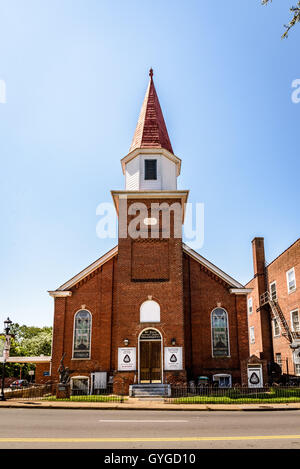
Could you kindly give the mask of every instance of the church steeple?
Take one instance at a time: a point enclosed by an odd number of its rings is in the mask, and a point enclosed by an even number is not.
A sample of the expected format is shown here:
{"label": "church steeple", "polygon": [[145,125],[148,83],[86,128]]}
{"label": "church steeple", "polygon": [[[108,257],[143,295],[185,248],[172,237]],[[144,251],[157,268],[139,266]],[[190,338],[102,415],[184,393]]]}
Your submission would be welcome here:
{"label": "church steeple", "polygon": [[125,176],[125,184],[126,190],[133,191],[156,190],[177,190],[177,178],[180,174],[181,160],[174,154],[158,98],[154,84],[153,77],[153,71],[151,67],[149,74],[150,79],[140,113],[137,125],[129,152],[121,161],[123,172]]}
{"label": "church steeple", "polygon": [[129,152],[131,152],[136,149],[145,148],[163,148],[173,154],[173,151],[159,101],[154,84],[153,77],[153,69],[151,68],[149,72],[150,79],[140,113],[137,125]]}

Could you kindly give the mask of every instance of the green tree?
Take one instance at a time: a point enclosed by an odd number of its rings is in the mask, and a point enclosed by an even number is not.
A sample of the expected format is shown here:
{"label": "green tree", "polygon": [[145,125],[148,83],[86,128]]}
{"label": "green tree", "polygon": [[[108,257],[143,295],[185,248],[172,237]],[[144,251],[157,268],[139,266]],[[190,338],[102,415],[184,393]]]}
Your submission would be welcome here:
{"label": "green tree", "polygon": [[[290,30],[296,23],[300,22],[300,0],[296,3],[298,4],[295,6],[290,7],[290,12],[291,12],[293,16],[291,20],[288,24],[283,26],[287,29],[286,30],[282,36],[282,38],[287,38]],[[272,2],[272,0],[261,0],[263,5],[266,5]]]}
{"label": "green tree", "polygon": [[[13,335],[11,342],[10,352],[10,356],[37,356],[44,355],[48,356],[51,355],[52,335],[52,327],[45,327],[41,328],[32,326],[20,325],[16,323],[12,325],[11,332]],[[6,376],[20,377],[20,369],[22,374],[22,378],[28,378],[29,376],[28,372],[35,369],[35,365],[27,364],[23,364],[7,363],[6,368]],[[3,341],[0,340],[0,352],[2,356],[1,345]]]}

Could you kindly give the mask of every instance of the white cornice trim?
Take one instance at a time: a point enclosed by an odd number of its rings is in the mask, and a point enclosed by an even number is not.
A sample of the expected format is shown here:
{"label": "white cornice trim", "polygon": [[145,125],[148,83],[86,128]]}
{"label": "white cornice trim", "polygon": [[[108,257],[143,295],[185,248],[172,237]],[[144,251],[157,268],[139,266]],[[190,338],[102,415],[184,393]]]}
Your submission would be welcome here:
{"label": "white cornice trim", "polygon": [[66,291],[88,275],[99,268],[102,265],[116,255],[118,251],[118,245],[104,255],[89,266],[65,283],[56,290],[48,293],[52,296],[72,296],[67,293],[73,294],[71,292]]}
{"label": "white cornice trim", "polygon": [[55,298],[56,297],[65,297],[72,296],[72,292],[70,291],[48,291],[48,292],[50,296]]}
{"label": "white cornice trim", "polygon": [[245,288],[241,288],[243,289],[230,289],[230,293],[232,294],[241,295],[246,295],[252,292],[253,289]]}
{"label": "white cornice trim", "polygon": [[185,205],[187,202],[189,191],[188,190],[182,191],[150,190],[152,191],[116,191],[112,190],[111,193],[114,203],[116,210],[118,216],[119,214],[119,199],[176,199],[180,198],[181,199],[183,211],[182,212],[182,222],[184,222],[185,212]]}
{"label": "white cornice trim", "polygon": [[134,158],[140,154],[161,154],[163,155],[172,161],[177,165],[177,176],[181,175],[180,174],[181,168],[181,159],[167,150],[163,148],[137,148],[131,152],[121,159],[122,170],[124,175],[125,175],[125,165]]}
{"label": "white cornice trim", "polygon": [[244,290],[244,286],[231,277],[213,264],[189,247],[184,243],[183,244],[183,250],[193,258],[211,271],[219,277],[221,278],[232,287],[236,287],[236,289],[245,291]]}

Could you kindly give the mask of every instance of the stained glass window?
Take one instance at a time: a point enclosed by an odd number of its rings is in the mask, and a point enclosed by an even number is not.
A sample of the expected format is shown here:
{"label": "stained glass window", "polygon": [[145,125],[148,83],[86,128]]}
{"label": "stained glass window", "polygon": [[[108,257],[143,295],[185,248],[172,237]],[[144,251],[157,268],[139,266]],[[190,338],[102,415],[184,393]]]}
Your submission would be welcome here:
{"label": "stained glass window", "polygon": [[74,341],[73,358],[90,358],[90,350],[91,328],[91,316],[90,312],[85,310],[80,310],[82,311],[77,312],[75,317],[74,328]]}
{"label": "stained glass window", "polygon": [[212,327],[212,334],[213,356],[216,357],[225,357],[229,356],[229,348],[228,327],[228,323],[227,312],[222,308],[216,308],[212,313],[211,323]]}

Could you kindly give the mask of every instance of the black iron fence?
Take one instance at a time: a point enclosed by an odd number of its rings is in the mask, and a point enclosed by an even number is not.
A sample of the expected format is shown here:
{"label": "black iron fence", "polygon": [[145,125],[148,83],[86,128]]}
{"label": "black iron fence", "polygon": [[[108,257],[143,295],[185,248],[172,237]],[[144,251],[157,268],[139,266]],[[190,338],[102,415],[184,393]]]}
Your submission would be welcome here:
{"label": "black iron fence", "polygon": [[70,397],[57,398],[56,393],[57,387],[57,383],[48,383],[50,384],[38,385],[31,385],[22,388],[6,389],[4,394],[6,399],[31,400],[57,401],[82,402],[117,402],[121,403],[124,402],[124,396],[121,396],[113,394],[112,385],[108,385],[107,388],[103,389],[94,390],[92,394],[89,394],[87,390],[81,389],[70,389]]}
{"label": "black iron fence", "polygon": [[182,404],[228,404],[273,403],[300,403],[300,387],[290,386],[275,386],[259,388],[238,387],[230,388],[219,388],[208,386],[198,387],[171,387],[171,396],[165,398],[165,402],[169,403]]}

